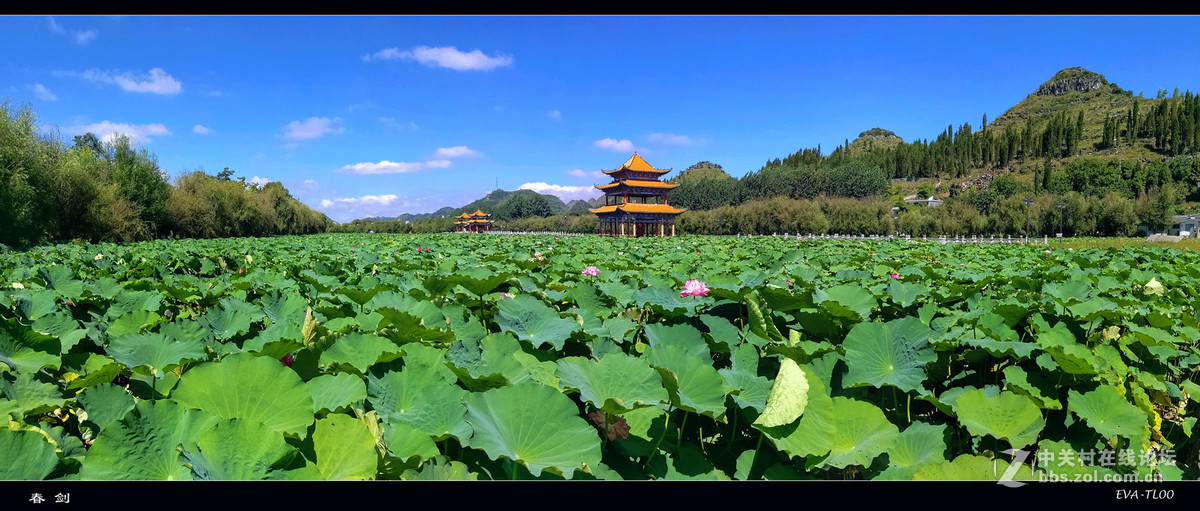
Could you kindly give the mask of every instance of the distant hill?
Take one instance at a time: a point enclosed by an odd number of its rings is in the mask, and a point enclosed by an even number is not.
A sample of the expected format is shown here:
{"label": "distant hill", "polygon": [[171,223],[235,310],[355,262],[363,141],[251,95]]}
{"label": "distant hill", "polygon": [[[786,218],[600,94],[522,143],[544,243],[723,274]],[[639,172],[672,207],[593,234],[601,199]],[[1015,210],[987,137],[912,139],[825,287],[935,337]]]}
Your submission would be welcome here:
{"label": "distant hill", "polygon": [[876,127],[860,133],[856,139],[850,142],[849,149],[851,155],[857,152],[872,152],[878,150],[893,149],[904,140],[889,130]]}
{"label": "distant hill", "polygon": [[724,171],[721,165],[711,163],[707,161],[703,161],[695,164],[686,169],[679,174],[667,180],[668,183],[679,184],[707,179],[734,179],[729,174]]}

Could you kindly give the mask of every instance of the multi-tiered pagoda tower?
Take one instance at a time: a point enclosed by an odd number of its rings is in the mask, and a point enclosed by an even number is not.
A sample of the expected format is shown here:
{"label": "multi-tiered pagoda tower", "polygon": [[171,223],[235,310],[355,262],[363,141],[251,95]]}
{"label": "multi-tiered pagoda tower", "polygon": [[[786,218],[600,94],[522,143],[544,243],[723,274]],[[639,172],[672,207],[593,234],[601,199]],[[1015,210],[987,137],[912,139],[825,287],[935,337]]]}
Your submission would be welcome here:
{"label": "multi-tiered pagoda tower", "polygon": [[667,193],[678,185],[661,182],[659,178],[671,170],[655,169],[635,152],[619,169],[602,171],[614,179],[610,184],[595,186],[605,193],[605,206],[589,210],[599,217],[599,235],[636,237],[645,236],[675,236],[675,217],[685,210],[671,207],[667,202]]}
{"label": "multi-tiered pagoda tower", "polygon": [[465,212],[456,217],[455,228],[456,232],[471,232],[476,233],[490,231],[491,223],[491,215],[478,210],[473,214],[469,214]]}

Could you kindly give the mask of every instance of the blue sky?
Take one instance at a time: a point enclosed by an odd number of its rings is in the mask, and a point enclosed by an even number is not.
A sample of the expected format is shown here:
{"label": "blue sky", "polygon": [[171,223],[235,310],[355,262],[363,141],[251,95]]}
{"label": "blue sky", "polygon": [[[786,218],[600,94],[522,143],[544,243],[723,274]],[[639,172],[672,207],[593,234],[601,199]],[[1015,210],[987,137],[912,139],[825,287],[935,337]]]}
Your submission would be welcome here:
{"label": "blue sky", "polygon": [[570,199],[597,195],[590,185],[605,182],[598,171],[617,167],[636,150],[655,167],[682,170],[699,161],[712,161],[736,177],[757,169],[767,160],[820,144],[826,153],[866,129],[882,126],[907,140],[935,137],[945,126],[996,118],[1063,67],[1083,66],[1126,88],[1152,97],[1160,88],[1200,89],[1200,37],[1195,18],[1167,17],[661,16],[376,16],[360,17],[84,16],[0,16],[0,95],[13,107],[30,106],[43,126],[67,141],[81,132],[127,132],[173,176],[200,169],[214,174],[227,166],[249,180],[282,182],[296,198],[337,220],[425,212],[469,202],[500,186],[508,191],[523,186]]}

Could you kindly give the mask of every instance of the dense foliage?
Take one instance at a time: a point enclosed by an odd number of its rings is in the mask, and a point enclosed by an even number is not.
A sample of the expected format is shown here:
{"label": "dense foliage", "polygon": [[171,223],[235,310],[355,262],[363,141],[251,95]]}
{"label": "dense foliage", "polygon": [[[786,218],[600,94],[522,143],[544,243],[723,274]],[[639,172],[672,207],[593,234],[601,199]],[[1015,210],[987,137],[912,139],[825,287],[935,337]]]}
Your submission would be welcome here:
{"label": "dense foliage", "polygon": [[[0,414],[0,460],[0,479],[993,479],[999,479],[1013,460],[1009,448],[1036,453],[1010,474],[1021,480],[1047,475],[1198,478],[1196,439],[1200,326],[1192,298],[1200,293],[1200,253],[1167,249],[1049,250],[1030,246],[691,237],[624,239],[587,237],[376,234],[47,246],[0,254]],[[1066,451],[1110,453],[1060,464],[1052,461]]]}
{"label": "dense foliage", "polygon": [[144,149],[135,150],[124,135],[104,142],[91,133],[75,136],[70,146],[52,136],[39,134],[34,114],[27,108],[13,111],[6,103],[0,106],[0,244],[18,246],[53,240],[128,241],[172,236],[187,237],[252,236],[324,232],[330,220],[293,199],[279,183],[272,182],[262,187],[232,179],[232,170],[213,177],[198,171],[180,176],[173,186],[153,155]]}

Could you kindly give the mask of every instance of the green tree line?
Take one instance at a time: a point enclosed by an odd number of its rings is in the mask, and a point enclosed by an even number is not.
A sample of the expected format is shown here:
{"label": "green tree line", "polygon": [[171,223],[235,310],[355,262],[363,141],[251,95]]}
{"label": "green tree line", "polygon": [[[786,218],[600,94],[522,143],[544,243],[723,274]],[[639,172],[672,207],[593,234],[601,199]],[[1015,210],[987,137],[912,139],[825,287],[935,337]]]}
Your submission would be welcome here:
{"label": "green tree line", "polygon": [[296,201],[278,182],[261,187],[231,179],[232,171],[227,170],[216,177],[199,172],[182,175],[172,185],[167,174],[159,168],[155,155],[134,148],[123,135],[104,142],[91,133],[75,136],[70,146],[55,136],[38,134],[35,116],[28,107],[17,110],[0,103],[0,244],[15,246],[70,240],[99,241],[130,241],[172,236],[193,237],[258,236],[323,232],[331,222],[325,216]]}

